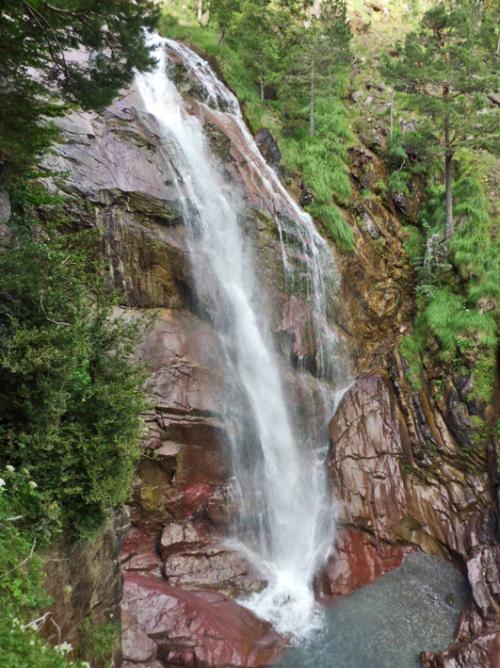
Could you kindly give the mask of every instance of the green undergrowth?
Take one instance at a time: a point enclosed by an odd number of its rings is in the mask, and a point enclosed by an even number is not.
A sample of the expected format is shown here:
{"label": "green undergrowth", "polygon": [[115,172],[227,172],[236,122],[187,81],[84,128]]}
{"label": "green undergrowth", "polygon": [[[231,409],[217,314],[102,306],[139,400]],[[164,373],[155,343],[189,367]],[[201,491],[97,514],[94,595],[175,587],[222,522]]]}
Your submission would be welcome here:
{"label": "green undergrowth", "polygon": [[[285,112],[279,99],[261,99],[257,85],[251,71],[245,62],[244,54],[238,50],[238,39],[225,39],[221,41],[217,30],[212,24],[202,27],[189,21],[190,14],[185,15],[182,23],[170,14],[164,14],[160,23],[160,31],[165,36],[188,43],[216,64],[218,70],[226,82],[236,95],[242,107],[246,119],[253,133],[262,127],[268,127],[278,142],[282,153],[282,166],[290,178],[299,175],[303,183],[313,193],[314,203],[307,208],[312,216],[318,220],[325,233],[343,250],[350,251],[354,249],[353,231],[341,213],[341,207],[348,204],[351,194],[347,157],[347,149],[354,141],[348,118],[348,113],[341,97],[326,101],[319,101],[317,107],[316,133],[311,137],[303,128],[286,129],[281,118]],[[341,87],[345,88],[346,82],[340,82]]]}
{"label": "green undergrowth", "polygon": [[[0,464],[28,469],[44,495],[45,505],[42,515],[30,518],[42,529],[45,524],[85,535],[101,525],[110,509],[126,500],[138,448],[141,411],[144,405],[139,388],[142,375],[132,361],[133,350],[140,334],[140,325],[113,315],[118,299],[108,290],[105,279],[105,267],[95,259],[97,239],[90,235],[70,231],[57,202],[42,187],[26,185],[12,191],[13,206],[12,229],[16,241],[0,253],[0,380],[3,390],[0,400]],[[49,222],[36,218],[41,206],[51,218]]]}
{"label": "green undergrowth", "polygon": [[[92,234],[71,230],[63,214],[62,201],[33,180],[10,183],[13,212],[10,224],[11,242],[0,250],[0,479],[0,666],[7,668],[62,668],[71,649],[63,641],[55,651],[38,635],[43,627],[58,630],[44,613],[48,602],[43,589],[43,561],[38,554],[61,534],[79,541],[94,535],[113,508],[127,500],[139,445],[144,405],[141,386],[144,374],[132,356],[143,326],[123,319],[117,312],[118,297],[109,290],[106,279],[106,268],[98,259],[99,239]],[[81,666],[79,661],[68,665]]]}
{"label": "green undergrowth", "polygon": [[116,649],[119,644],[120,632],[120,627],[119,622],[110,620],[99,625],[95,626],[92,619],[88,618],[81,624],[80,631],[81,640],[77,655],[86,661],[94,668],[108,667]]}
{"label": "green undergrowth", "polygon": [[60,643],[55,647],[51,646],[41,637],[39,632],[46,625],[50,626],[50,619],[44,616],[44,610],[50,602],[46,595],[43,585],[44,574],[43,563],[37,552],[39,538],[30,525],[25,522],[22,514],[24,508],[44,503],[28,474],[14,470],[0,469],[0,578],[0,667],[5,668],[83,668],[89,664],[66,658],[71,649],[68,643]]}
{"label": "green undergrowth", "polygon": [[445,258],[439,252],[444,215],[443,188],[435,185],[430,190],[427,204],[421,215],[418,228],[412,228],[405,247],[417,273],[417,312],[413,333],[401,339],[400,351],[407,361],[409,379],[417,389],[420,385],[423,366],[431,367],[436,361],[441,369],[461,373],[473,370],[473,384],[470,396],[486,404],[492,400],[500,319],[499,307],[500,299],[500,251],[498,222],[488,213],[491,207],[484,194],[484,179],[477,156],[463,152],[459,158],[454,194],[455,199],[456,229],[450,243],[449,257]]}

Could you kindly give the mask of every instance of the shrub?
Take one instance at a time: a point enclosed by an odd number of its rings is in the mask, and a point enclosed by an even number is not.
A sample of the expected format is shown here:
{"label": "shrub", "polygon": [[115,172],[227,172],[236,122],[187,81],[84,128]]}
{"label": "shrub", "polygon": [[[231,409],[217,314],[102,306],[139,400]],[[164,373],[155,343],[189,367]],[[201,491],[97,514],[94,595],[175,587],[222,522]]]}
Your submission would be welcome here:
{"label": "shrub", "polygon": [[71,667],[83,668],[84,663],[69,661],[65,658],[66,651],[71,649],[69,645],[61,643],[56,649],[43,640],[36,632],[42,627],[44,618],[41,611],[49,602],[43,588],[43,573],[42,562],[36,553],[37,537],[24,523],[24,519],[20,513],[26,506],[26,500],[32,497],[35,504],[39,502],[37,489],[30,486],[26,476],[10,468],[0,469],[0,561],[0,665],[4,668],[65,668]]}
{"label": "shrub", "polygon": [[86,532],[100,524],[108,509],[126,500],[136,455],[143,401],[139,388],[142,375],[132,361],[133,348],[138,336],[138,327],[112,315],[116,300],[106,289],[101,265],[92,259],[91,246],[83,234],[62,233],[61,225],[39,224],[31,218],[34,202],[23,196],[14,219],[17,230],[14,243],[0,253],[0,383],[2,387],[0,398],[0,463],[28,471],[43,496],[43,507],[32,505],[31,520],[42,528],[48,520],[54,529],[58,522]]}

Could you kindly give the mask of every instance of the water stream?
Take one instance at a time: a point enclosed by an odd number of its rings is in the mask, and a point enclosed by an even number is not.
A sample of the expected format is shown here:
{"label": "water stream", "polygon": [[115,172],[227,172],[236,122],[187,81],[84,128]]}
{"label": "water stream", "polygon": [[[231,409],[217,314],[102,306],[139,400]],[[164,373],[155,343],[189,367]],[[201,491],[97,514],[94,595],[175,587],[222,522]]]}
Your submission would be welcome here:
{"label": "water stream", "polygon": [[259,187],[272,207],[273,219],[281,245],[281,256],[286,290],[296,290],[298,282],[312,315],[309,329],[314,340],[315,370],[312,382],[329,381],[330,392],[317,392],[323,405],[314,409],[331,418],[341,390],[347,383],[347,367],[338,338],[329,325],[328,305],[337,280],[333,256],[308,215],[300,209],[262,157],[243,120],[236,97],[220,82],[206,62],[184,45],[156,38],[156,70],[137,76],[136,83],[146,112],[155,119],[161,137],[162,151],[175,176],[175,187],[183,212],[197,299],[218,331],[228,376],[235,382],[228,406],[238,404],[246,419],[230,432],[235,489],[238,499],[239,515],[232,542],[260,569],[270,585],[244,602],[259,615],[272,621],[279,631],[297,636],[306,635],[319,623],[311,585],[315,573],[332,548],[334,536],[334,508],[323,461],[328,443],[324,424],[313,435],[298,427],[289,409],[284,381],[291,363],[278,353],[273,339],[264,282],[260,280],[254,252],[242,226],[246,204],[242,186],[229,176],[211,150],[202,124],[174,83],[174,62],[182,65],[196,83],[203,107],[223,122],[226,133],[239,139],[248,168],[258,178]]}

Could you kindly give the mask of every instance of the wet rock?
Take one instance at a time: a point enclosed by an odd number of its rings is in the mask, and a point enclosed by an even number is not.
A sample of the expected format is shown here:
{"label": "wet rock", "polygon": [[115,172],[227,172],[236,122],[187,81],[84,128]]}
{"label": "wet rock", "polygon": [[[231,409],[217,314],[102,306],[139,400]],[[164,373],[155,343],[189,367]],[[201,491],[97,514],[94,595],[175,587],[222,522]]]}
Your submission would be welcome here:
{"label": "wet rock", "polygon": [[281,152],[277,143],[272,134],[268,128],[260,128],[255,135],[255,141],[266,162],[275,169],[279,169],[279,165],[281,161]]}
{"label": "wet rock", "polygon": [[402,471],[402,451],[397,410],[394,400],[385,381],[380,376],[368,376],[359,380],[344,396],[335,416],[330,425],[330,433],[333,445],[331,464],[332,477],[337,496],[341,503],[340,518],[343,522],[368,529],[387,541],[394,541],[396,527],[408,511]]}
{"label": "wet rock", "polygon": [[353,529],[341,528],[338,532],[336,540],[335,551],[317,578],[315,590],[320,599],[329,599],[348,594],[363,586],[373,583],[378,577],[399,566],[408,550],[399,545],[390,545],[366,533]]}
{"label": "wet rock", "polygon": [[447,409],[445,415],[446,422],[459,444],[467,448],[471,446],[472,425],[467,407],[464,403],[460,401],[457,391],[451,387],[448,393]]}
{"label": "wet rock", "polygon": [[216,488],[214,492],[208,500],[206,508],[206,515],[212,524],[218,527],[228,527],[235,519],[237,515],[237,509],[232,487],[230,482]]}
{"label": "wet rock", "polygon": [[285,305],[283,311],[282,321],[277,332],[284,350],[288,349],[290,357],[299,363],[304,364],[309,367],[314,364],[315,356],[316,352],[314,334],[311,323],[311,319],[313,316],[311,308],[304,300],[292,295]]}
{"label": "wet rock", "polygon": [[273,631],[269,624],[258,619],[250,612],[233,601],[219,594],[199,591],[188,592],[171,587],[165,583],[140,576],[126,573],[124,577],[124,591],[122,610],[151,639],[158,645],[158,656],[163,664],[190,668],[194,666],[245,666],[249,668],[264,666],[277,661],[283,649],[283,642]]}
{"label": "wet rock", "polygon": [[210,534],[208,526],[201,521],[185,520],[181,522],[170,522],[164,527],[159,545],[159,549],[164,562],[163,571],[168,582],[171,586],[189,589],[205,589],[221,592],[232,596],[261,590],[265,582],[241,554],[230,550],[222,544],[220,537]]}

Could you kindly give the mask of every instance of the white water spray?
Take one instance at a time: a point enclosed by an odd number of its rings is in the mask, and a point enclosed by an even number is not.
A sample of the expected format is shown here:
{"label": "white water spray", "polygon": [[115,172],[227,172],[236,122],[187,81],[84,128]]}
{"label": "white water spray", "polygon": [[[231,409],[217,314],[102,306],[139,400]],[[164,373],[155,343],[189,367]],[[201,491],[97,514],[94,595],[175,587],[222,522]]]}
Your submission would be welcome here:
{"label": "white water spray", "polygon": [[[233,468],[238,491],[239,519],[233,543],[256,565],[270,583],[265,590],[244,602],[259,615],[272,621],[279,631],[299,637],[307,634],[318,618],[311,585],[315,573],[331,549],[334,536],[333,510],[323,462],[327,441],[324,435],[299,433],[291,418],[284,393],[282,369],[284,362],[275,350],[262,298],[263,285],[259,282],[250,244],[242,232],[241,219],[245,203],[240,187],[228,180],[207,142],[202,123],[190,110],[171,78],[172,58],[181,63],[203,93],[202,105],[213,114],[224,116],[224,128],[244,146],[244,156],[250,170],[259,176],[261,189],[277,211],[274,220],[280,235],[286,287],[292,290],[299,280],[313,316],[311,324],[316,352],[316,376],[330,379],[339,369],[338,342],[327,324],[327,292],[333,288],[335,275],[331,254],[309,218],[291,198],[272,169],[265,162],[244,123],[236,97],[219,81],[207,63],[185,46],[169,40],[158,40],[155,56],[159,60],[154,72],[138,75],[136,81],[146,112],[155,118],[161,135],[163,153],[177,179],[175,185],[183,212],[197,296],[217,328],[228,365],[235,379],[235,393],[227,402],[240,402],[248,418],[231,435]],[[292,239],[301,256],[301,272],[293,268],[286,241]],[[332,390],[327,413],[333,415],[335,397]]]}

